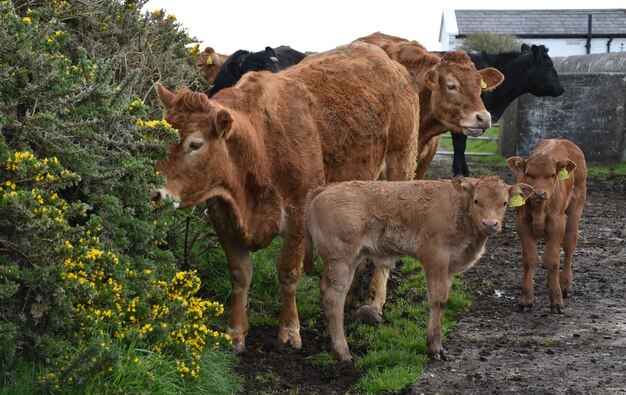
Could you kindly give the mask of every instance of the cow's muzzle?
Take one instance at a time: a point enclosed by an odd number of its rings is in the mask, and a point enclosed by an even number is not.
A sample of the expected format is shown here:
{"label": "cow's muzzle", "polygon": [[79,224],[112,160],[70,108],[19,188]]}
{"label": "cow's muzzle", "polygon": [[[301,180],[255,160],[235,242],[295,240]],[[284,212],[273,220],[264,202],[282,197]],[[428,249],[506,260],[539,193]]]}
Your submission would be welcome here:
{"label": "cow's muzzle", "polygon": [[154,203],[158,203],[163,201],[167,198],[171,198],[174,202],[174,206],[177,208],[180,204],[181,203],[177,200],[172,198],[172,196],[167,193],[164,189],[157,189],[152,192],[150,196],[150,200]]}

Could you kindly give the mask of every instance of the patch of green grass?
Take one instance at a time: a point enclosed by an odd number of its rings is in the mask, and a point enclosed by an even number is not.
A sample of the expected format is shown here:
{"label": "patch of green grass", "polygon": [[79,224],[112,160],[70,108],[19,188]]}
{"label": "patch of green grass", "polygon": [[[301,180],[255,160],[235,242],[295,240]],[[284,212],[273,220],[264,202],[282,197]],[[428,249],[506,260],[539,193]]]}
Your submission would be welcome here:
{"label": "patch of green grass", "polygon": [[328,371],[332,369],[334,365],[337,361],[334,355],[330,352],[321,352],[313,357],[312,362],[313,366],[319,369],[324,371]]}
{"label": "patch of green grass", "polygon": [[554,346],[560,343],[561,342],[557,339],[551,338],[545,338],[537,340],[537,343],[540,345],[548,347]]}
{"label": "patch of green grass", "polygon": [[255,376],[255,381],[260,382],[258,383],[266,384],[274,382],[279,379],[279,376],[271,370],[266,370],[268,371],[257,373]]}
{"label": "patch of green grass", "polygon": [[588,175],[592,177],[604,178],[617,175],[622,176],[626,176],[626,162],[622,162],[621,164],[617,164],[604,166],[592,165],[588,165]]}

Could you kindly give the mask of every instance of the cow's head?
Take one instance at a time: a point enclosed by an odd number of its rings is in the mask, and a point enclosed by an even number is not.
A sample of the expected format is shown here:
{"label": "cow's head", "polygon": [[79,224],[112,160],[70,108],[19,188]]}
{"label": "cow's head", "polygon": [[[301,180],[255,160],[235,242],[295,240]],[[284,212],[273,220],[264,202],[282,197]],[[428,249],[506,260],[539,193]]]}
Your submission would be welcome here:
{"label": "cow's head", "polygon": [[231,161],[226,141],[231,137],[234,121],[229,111],[208,99],[204,94],[192,92],[188,88],[184,88],[175,94],[169,91],[158,82],[155,87],[167,114],[166,119],[181,135],[178,143],[170,145],[168,157],[155,164],[155,170],[163,172],[167,179],[166,185],[151,194],[151,200],[155,203],[169,196],[182,208],[200,203],[215,195],[219,195],[220,188],[228,188],[228,180],[232,170],[228,165]]}
{"label": "cow's head", "polygon": [[229,63],[227,67],[231,67],[231,71],[234,75],[238,75],[238,79],[244,74],[250,71],[265,71],[278,72],[278,59],[274,50],[270,47],[266,47],[264,51],[254,52],[255,53],[250,52],[240,56],[237,62]]}
{"label": "cow's head", "polygon": [[507,159],[507,164],[510,169],[518,175],[517,181],[526,183],[530,185],[535,189],[531,200],[534,204],[541,205],[550,200],[554,193],[558,180],[568,178],[571,172],[575,170],[576,164],[570,160],[556,160],[551,156],[544,154],[533,154],[526,160],[518,156],[511,157]]}
{"label": "cow's head", "polygon": [[527,78],[527,82],[528,92],[536,96],[546,96],[557,97],[561,95],[565,92],[558,75],[554,67],[553,62],[548,53],[548,48],[542,45],[534,45],[530,46],[522,44],[521,52],[523,53],[525,78]]}
{"label": "cow's head", "polygon": [[198,58],[195,65],[196,69],[202,73],[207,81],[208,85],[212,84],[220,68],[224,62],[228,59],[228,55],[223,55],[215,52],[212,47],[206,47],[203,52],[199,54]]}
{"label": "cow's head", "polygon": [[491,126],[491,116],[485,108],[480,96],[482,92],[494,89],[503,81],[504,77],[496,68],[476,69],[469,56],[463,51],[445,53],[439,64],[429,71],[426,77],[426,88],[431,90],[431,106],[434,116],[450,130],[472,136],[480,135],[483,131]]}
{"label": "cow's head", "polygon": [[[452,180],[454,187],[458,190],[462,191],[468,195],[470,200],[469,207],[469,213],[476,227],[487,236],[492,235],[501,230],[502,223],[507,205],[511,202],[521,199],[524,201],[534,192],[532,186],[523,183],[519,183],[512,185],[505,184],[501,178],[494,176],[489,176],[481,179],[457,177]],[[513,206],[517,204],[509,204]]]}

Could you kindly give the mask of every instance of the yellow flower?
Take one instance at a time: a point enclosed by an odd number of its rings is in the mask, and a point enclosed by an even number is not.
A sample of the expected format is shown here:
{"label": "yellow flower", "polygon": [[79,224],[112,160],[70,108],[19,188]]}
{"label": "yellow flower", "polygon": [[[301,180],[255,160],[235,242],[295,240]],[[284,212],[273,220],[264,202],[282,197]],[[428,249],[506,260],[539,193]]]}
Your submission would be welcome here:
{"label": "yellow flower", "polygon": [[175,15],[172,14],[168,14],[167,17],[167,19],[173,22],[173,21],[177,21],[175,20],[177,19]]}
{"label": "yellow flower", "polygon": [[26,23],[31,23],[32,21],[30,17],[24,17],[23,20]]}

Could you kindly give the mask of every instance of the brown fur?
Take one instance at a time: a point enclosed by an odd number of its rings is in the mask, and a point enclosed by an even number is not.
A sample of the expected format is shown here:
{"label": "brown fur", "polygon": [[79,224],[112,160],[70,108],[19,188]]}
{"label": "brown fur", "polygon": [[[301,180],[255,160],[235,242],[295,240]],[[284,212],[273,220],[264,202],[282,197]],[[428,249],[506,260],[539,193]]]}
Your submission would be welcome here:
{"label": "brown fur", "polygon": [[392,179],[410,179],[414,171],[418,124],[419,99],[416,87],[409,73],[400,65],[390,60],[379,48],[361,42],[309,57],[302,62],[280,73],[248,72],[235,87],[222,90],[209,99],[205,95],[184,90],[174,94],[157,84],[161,99],[167,110],[167,120],[180,131],[181,143],[170,146],[169,158],[156,165],[167,177],[167,183],[158,195],[170,195],[185,207],[207,201],[211,220],[227,257],[233,285],[233,306],[227,327],[237,351],[243,350],[248,326],[246,308],[252,265],[248,251],[266,247],[274,237],[280,234],[285,238],[277,264],[283,299],[279,320],[279,341],[300,348],[299,323],[295,301],[295,293],[304,254],[305,234],[303,219],[303,209],[308,191],[328,181],[387,178]]}
{"label": "brown fur", "polygon": [[359,262],[365,258],[370,258],[378,265],[389,267],[401,256],[411,256],[420,260],[426,276],[431,314],[428,329],[429,353],[435,357],[446,357],[441,345],[441,314],[447,300],[453,276],[468,269],[480,258],[488,236],[500,230],[508,199],[515,192],[527,197],[532,193],[532,188],[524,184],[509,186],[496,176],[482,179],[462,179],[431,181],[380,182],[345,182],[322,187],[310,192],[305,212],[307,228],[311,238],[325,264],[323,277],[320,285],[333,348],[341,360],[351,360],[343,329],[343,314],[346,295]]}
{"label": "brown fur", "polygon": [[[586,164],[583,152],[574,143],[564,139],[542,140],[527,160],[516,156],[508,159],[507,164],[517,175],[517,180],[532,185],[536,192],[526,205],[519,207],[516,214],[516,227],[522,246],[522,260],[524,271],[520,301],[520,307],[525,310],[530,310],[534,300],[534,292],[533,279],[538,258],[536,240],[545,240],[543,264],[546,269],[548,280],[549,306],[552,312],[562,313],[564,307],[563,298],[573,294],[572,260],[579,233],[578,226],[586,198]],[[556,178],[559,171],[564,168],[568,169],[569,177],[561,181]],[[561,245],[563,246],[564,256],[563,270],[559,273]]]}
{"label": "brown fur", "polygon": [[217,53],[212,47],[206,47],[203,52],[200,53],[196,62],[195,66],[198,71],[202,73],[206,80],[209,85],[213,84],[213,83],[222,64],[228,59],[229,55],[225,55]]}
{"label": "brown fur", "polygon": [[[356,40],[370,43],[379,46],[393,59],[405,66],[418,80],[420,87],[420,129],[418,147],[418,161],[416,179],[423,179],[436,151],[441,134],[447,131],[462,133],[472,129],[485,129],[490,126],[491,116],[486,110],[480,97],[482,90],[481,80],[487,84],[486,90],[495,89],[504,79],[503,75],[495,68],[488,68],[478,71],[467,54],[463,51],[449,52],[442,57],[430,53],[417,42],[377,32]],[[447,88],[450,83],[454,83],[454,91]]]}

